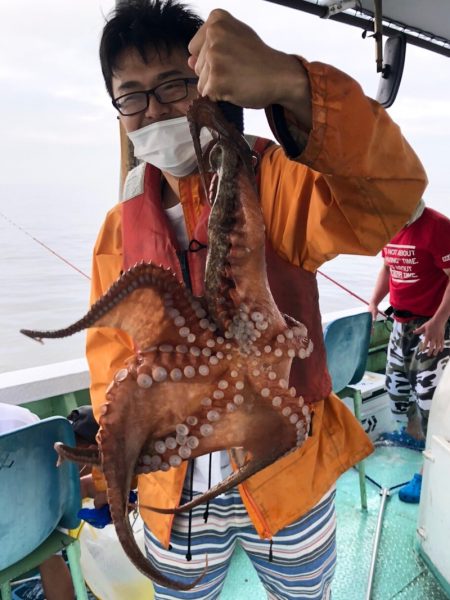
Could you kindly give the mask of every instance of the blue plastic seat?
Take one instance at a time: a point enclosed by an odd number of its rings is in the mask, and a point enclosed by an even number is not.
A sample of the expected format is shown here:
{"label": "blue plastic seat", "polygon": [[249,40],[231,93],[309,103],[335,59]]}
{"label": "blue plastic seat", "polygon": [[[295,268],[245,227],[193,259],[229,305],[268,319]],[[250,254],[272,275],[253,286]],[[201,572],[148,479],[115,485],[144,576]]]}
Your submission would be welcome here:
{"label": "blue plastic seat", "polygon": [[[327,356],[327,365],[332,381],[333,391],[343,397],[352,397],[354,405],[354,415],[361,422],[361,413],[362,397],[359,389],[351,386],[360,382],[364,374],[366,367],[372,327],[372,317],[370,311],[358,314],[347,316],[335,320],[328,324],[324,330],[324,339]],[[367,509],[367,497],[365,481],[365,469],[364,464],[362,460],[358,465],[360,485],[361,503],[363,509]]]}
{"label": "blue plastic seat", "polygon": [[67,555],[77,600],[87,600],[87,594],[80,568],[78,540],[63,532],[58,528],[73,529],[79,526],[77,514],[81,504],[78,468],[68,461],[57,467],[57,454],[54,449],[54,443],[58,441],[74,446],[75,440],[71,425],[64,417],[52,417],[0,436],[0,588],[2,600],[9,600],[11,596],[10,581],[35,568],[46,559],[65,548]]}

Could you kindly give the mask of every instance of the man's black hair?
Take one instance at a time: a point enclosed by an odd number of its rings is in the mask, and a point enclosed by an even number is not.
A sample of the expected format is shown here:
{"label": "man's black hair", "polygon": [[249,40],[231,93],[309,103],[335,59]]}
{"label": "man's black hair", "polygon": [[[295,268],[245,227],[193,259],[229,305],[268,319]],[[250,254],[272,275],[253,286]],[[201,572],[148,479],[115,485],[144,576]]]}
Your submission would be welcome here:
{"label": "man's black hair", "polygon": [[138,51],[144,62],[148,62],[148,51],[169,52],[177,48],[185,50],[188,56],[187,46],[192,38],[203,23],[202,19],[184,5],[173,0],[129,0],[120,2],[117,7],[111,14],[103,30],[100,45],[100,60],[103,75],[108,92],[112,98],[112,80],[118,57],[126,48],[134,48]]}

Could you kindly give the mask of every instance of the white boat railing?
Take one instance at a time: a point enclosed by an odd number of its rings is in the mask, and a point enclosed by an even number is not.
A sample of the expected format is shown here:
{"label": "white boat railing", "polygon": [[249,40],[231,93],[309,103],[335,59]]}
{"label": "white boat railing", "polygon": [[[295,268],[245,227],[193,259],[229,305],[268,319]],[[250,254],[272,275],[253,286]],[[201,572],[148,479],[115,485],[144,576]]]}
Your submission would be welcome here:
{"label": "white boat railing", "polygon": [[89,387],[89,376],[87,364],[85,358],[78,359],[55,363],[37,367],[8,372],[0,373],[0,402],[17,405],[82,390]]}
{"label": "white boat railing", "polygon": [[[17,405],[78,391],[89,387],[89,376],[87,363],[84,357],[78,359],[55,363],[42,366],[8,372],[0,373],[0,402]],[[353,308],[349,309],[326,313],[323,317],[323,326],[338,318],[364,311]]]}

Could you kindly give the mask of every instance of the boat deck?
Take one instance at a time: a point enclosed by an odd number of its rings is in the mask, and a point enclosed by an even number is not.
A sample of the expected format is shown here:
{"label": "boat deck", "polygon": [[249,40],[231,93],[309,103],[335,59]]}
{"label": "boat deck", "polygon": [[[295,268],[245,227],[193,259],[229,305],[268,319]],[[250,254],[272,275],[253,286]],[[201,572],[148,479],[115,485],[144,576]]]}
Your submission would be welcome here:
{"label": "boat deck", "polygon": [[[429,571],[415,549],[417,513],[418,505],[410,505],[399,501],[397,490],[393,490],[386,503],[371,600],[445,600],[449,598]],[[365,600],[374,539],[380,504],[380,490],[373,484],[367,481],[368,511],[362,511],[360,506],[358,473],[351,469],[341,477],[337,484],[336,506],[337,514],[337,547],[338,559],[332,594],[332,600]],[[366,473],[381,486],[391,488],[412,478],[413,473],[420,471],[422,459],[420,452],[398,447],[379,447],[366,461]],[[238,548],[233,557],[232,567],[227,577],[220,600],[265,600],[267,596],[245,554]]]}
{"label": "boat deck", "polygon": [[[397,489],[387,499],[373,587],[372,600],[445,600],[449,598],[429,571],[415,550],[417,505],[409,505],[399,501]],[[362,511],[360,505],[358,476],[356,470],[350,470],[338,480],[336,501],[338,560],[332,595],[333,600],[365,600],[373,545],[381,498],[378,487],[367,481],[368,511]],[[391,488],[410,479],[420,468],[422,460],[421,453],[404,448],[394,447],[379,447],[366,461],[366,474],[381,486]],[[265,600],[267,596],[250,562],[242,550],[237,547],[232,560],[232,564],[219,600]],[[12,600],[43,600],[42,590],[36,581],[16,587]]]}

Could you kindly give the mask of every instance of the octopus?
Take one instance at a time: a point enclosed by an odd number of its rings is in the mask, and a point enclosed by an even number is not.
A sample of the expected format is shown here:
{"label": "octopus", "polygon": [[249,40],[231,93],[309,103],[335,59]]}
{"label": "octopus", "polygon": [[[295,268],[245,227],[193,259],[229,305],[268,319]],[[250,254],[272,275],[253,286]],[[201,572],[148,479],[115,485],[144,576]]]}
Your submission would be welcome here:
{"label": "octopus", "polygon": [[[34,339],[66,337],[89,327],[110,327],[122,329],[133,338],[137,352],[116,373],[106,392],[106,400],[101,409],[96,449],[74,449],[61,444],[54,446],[61,458],[99,466],[104,474],[112,519],[119,539],[128,557],[140,571],[160,585],[182,590],[194,587],[203,575],[187,585],[175,582],[154,568],[135,543],[128,517],[128,496],[134,473],[149,473],[177,468],[185,461],[216,451],[230,449],[237,468],[227,479],[182,506],[165,509],[146,507],[161,512],[179,513],[222,494],[302,445],[308,437],[311,419],[310,407],[288,382],[293,358],[306,359],[314,349],[305,325],[281,313],[274,301],[268,284],[265,253],[265,230],[256,184],[251,149],[234,125],[226,121],[218,105],[204,97],[192,102],[188,116],[201,177],[206,190],[206,171],[214,171],[213,180],[207,191],[211,209],[208,225],[208,245],[203,297],[194,297],[171,270],[152,263],[139,263],[124,273],[79,321],[66,328],[54,331],[21,331]],[[202,152],[198,135],[204,126],[215,136],[207,160]]]}

